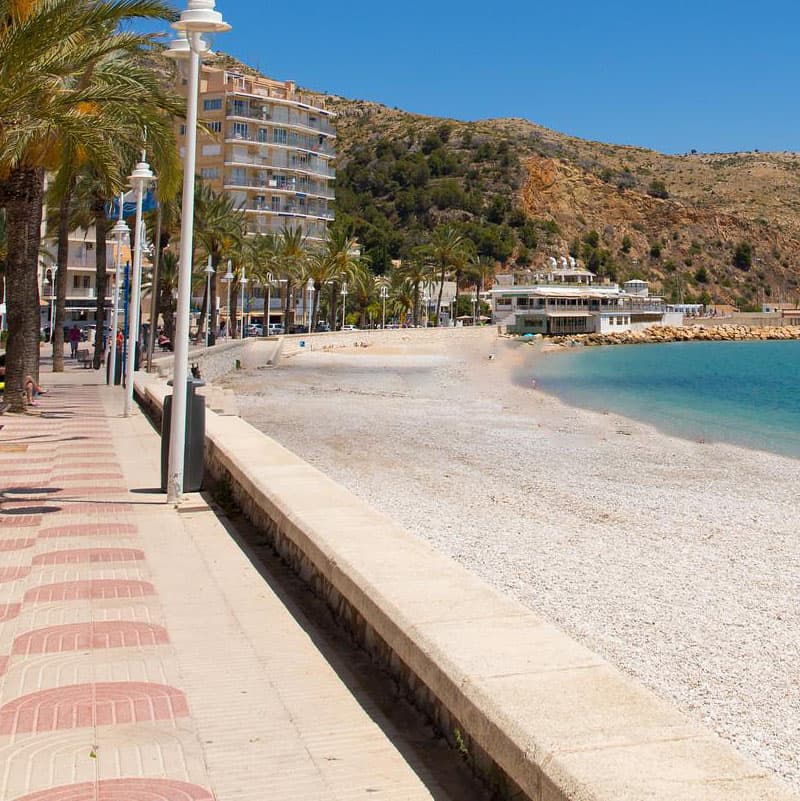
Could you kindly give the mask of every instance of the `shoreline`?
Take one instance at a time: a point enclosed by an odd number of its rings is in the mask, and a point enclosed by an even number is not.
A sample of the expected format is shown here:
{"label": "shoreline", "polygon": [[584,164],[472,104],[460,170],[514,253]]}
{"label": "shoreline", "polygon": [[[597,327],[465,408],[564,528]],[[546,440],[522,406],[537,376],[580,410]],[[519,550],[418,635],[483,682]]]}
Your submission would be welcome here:
{"label": "shoreline", "polygon": [[275,371],[235,375],[230,380],[245,418],[411,531],[545,617],[689,714],[694,715],[763,765],[800,787],[800,691],[795,680],[800,638],[800,614],[792,602],[800,575],[794,520],[800,465],[796,459],[724,443],[699,443],[664,433],[649,424],[618,414],[582,409],[524,384],[533,372],[535,348],[490,336],[420,348],[417,343],[303,354]]}
{"label": "shoreline", "polygon": [[[566,407],[600,415],[614,414],[625,418],[632,423],[649,427],[659,435],[703,445],[722,445],[742,449],[746,451],[777,456],[800,462],[800,453],[789,453],[767,447],[760,447],[733,436],[727,438],[714,431],[709,433],[682,431],[677,424],[671,427],[669,423],[648,417],[634,415],[630,410],[598,405],[585,404],[574,399],[563,397],[556,391],[549,389],[545,380],[544,386],[534,371],[533,378],[536,382],[532,389],[559,402]],[[582,346],[576,346],[571,348],[558,345],[549,346],[546,342],[543,347],[532,353],[542,357],[559,355],[577,354]],[[646,344],[678,345],[696,342],[700,344],[701,340],[694,340],[688,343],[676,341]],[[727,425],[723,428],[732,431],[738,430],[736,425]],[[619,348],[632,347],[635,343],[619,346]],[[753,342],[759,340],[744,340],[741,342]],[[724,340],[731,344],[733,340]],[[701,425],[700,421],[696,421],[696,425]]]}

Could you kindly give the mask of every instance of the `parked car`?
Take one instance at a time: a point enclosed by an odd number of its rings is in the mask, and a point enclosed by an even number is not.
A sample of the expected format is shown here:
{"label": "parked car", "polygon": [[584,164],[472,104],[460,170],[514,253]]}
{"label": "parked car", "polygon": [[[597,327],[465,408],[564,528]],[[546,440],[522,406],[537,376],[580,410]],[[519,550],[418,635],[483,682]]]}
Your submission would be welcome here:
{"label": "parked car", "polygon": [[316,323],[315,331],[321,333],[326,332],[330,332],[331,329],[329,323],[325,321],[320,321]]}
{"label": "parked car", "polygon": [[275,323],[270,323],[268,327],[268,335],[278,335],[284,333],[284,328],[281,324]]}
{"label": "parked car", "polygon": [[264,332],[263,325],[259,323],[251,323],[247,329],[248,336],[263,336]]}
{"label": "parked car", "polygon": [[359,330],[358,326],[350,324],[347,324],[343,325],[341,330],[346,331],[355,331]]}

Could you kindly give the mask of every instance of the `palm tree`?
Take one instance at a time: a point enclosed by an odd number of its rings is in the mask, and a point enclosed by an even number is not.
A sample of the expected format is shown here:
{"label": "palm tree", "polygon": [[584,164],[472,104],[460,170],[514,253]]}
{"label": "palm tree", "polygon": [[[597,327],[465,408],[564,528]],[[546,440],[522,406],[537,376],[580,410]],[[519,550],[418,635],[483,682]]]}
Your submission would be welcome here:
{"label": "palm tree", "polygon": [[351,281],[360,264],[362,258],[359,244],[352,232],[343,226],[335,226],[328,231],[324,248],[326,256],[330,263],[330,270],[331,274],[329,279],[330,295],[329,300],[330,324],[331,330],[335,329],[338,316],[338,301],[341,283]]}
{"label": "palm tree", "polygon": [[400,281],[407,281],[411,285],[413,302],[412,309],[412,319],[415,326],[419,325],[420,288],[422,284],[427,283],[432,277],[432,265],[418,254],[414,254],[411,258],[403,261],[397,270],[397,275]]}
{"label": "palm tree", "polygon": [[302,228],[285,226],[278,235],[278,251],[276,265],[278,273],[286,282],[286,294],[284,310],[284,327],[287,334],[294,323],[294,288],[297,281],[302,280],[307,255],[305,235]]}
{"label": "palm tree", "polygon": [[328,249],[310,253],[306,261],[303,277],[304,282],[312,281],[315,289],[310,319],[310,331],[315,332],[317,325],[317,318],[320,304],[322,289],[335,278],[336,266]]}
{"label": "palm tree", "polygon": [[[195,242],[200,246],[203,267],[210,255],[214,272],[211,277],[210,286],[210,299],[205,291],[201,312],[198,333],[203,333],[207,316],[206,311],[217,295],[217,273],[225,255],[242,247],[245,236],[245,216],[239,205],[226,195],[215,191],[201,180],[196,184],[194,227]],[[217,328],[214,322],[212,328]]]}
{"label": "palm tree", "polygon": [[[480,318],[480,297],[485,288],[489,286],[492,282],[496,271],[496,262],[491,258],[484,256],[474,256],[469,263],[466,270],[467,274],[471,277],[475,285],[476,291],[476,299],[475,314],[477,318]],[[477,323],[479,319],[474,320]]]}
{"label": "palm tree", "polygon": [[[178,256],[171,250],[165,249],[162,254],[159,272],[158,301],[158,306],[164,321],[164,332],[166,337],[173,341],[174,325],[174,317],[177,306],[176,296],[178,287]],[[151,324],[155,325],[156,321],[154,319]]]}
{"label": "palm tree", "polygon": [[441,301],[444,283],[448,274],[452,271],[457,271],[462,269],[469,259],[471,242],[455,228],[449,225],[443,225],[437,227],[434,231],[430,242],[426,250],[431,265],[437,276],[439,285],[436,312],[435,324],[438,326],[440,322]]}
{"label": "palm tree", "polygon": [[121,115],[140,116],[143,125],[151,102],[164,94],[154,73],[125,59],[108,58],[111,54],[148,49],[153,36],[118,30],[120,23],[139,17],[169,20],[174,12],[160,0],[129,0],[125,2],[72,0],[0,0],[0,204],[6,207],[9,233],[8,281],[9,293],[9,334],[6,368],[6,395],[14,411],[24,410],[23,382],[26,372],[39,376],[38,262],[45,170],[58,168],[63,152],[90,153],[97,163],[107,166],[109,181],[121,182],[123,166],[118,161],[116,136]]}

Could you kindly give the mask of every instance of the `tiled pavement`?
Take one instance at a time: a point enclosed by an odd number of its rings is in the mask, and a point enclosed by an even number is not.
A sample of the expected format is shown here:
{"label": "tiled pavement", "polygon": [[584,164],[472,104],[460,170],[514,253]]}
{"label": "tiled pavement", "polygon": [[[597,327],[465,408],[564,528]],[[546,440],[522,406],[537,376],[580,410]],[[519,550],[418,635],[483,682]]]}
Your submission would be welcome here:
{"label": "tiled pavement", "polygon": [[395,741],[392,726],[377,709],[356,701],[341,670],[335,671],[321,654],[296,611],[291,614],[198,495],[179,511],[165,505],[164,496],[148,490],[158,485],[158,439],[141,415],[122,419],[120,391],[93,384],[98,375],[70,371],[60,376],[43,376],[51,388],[33,415],[0,416],[0,801],[236,801],[352,799],[446,799],[450,796]]}

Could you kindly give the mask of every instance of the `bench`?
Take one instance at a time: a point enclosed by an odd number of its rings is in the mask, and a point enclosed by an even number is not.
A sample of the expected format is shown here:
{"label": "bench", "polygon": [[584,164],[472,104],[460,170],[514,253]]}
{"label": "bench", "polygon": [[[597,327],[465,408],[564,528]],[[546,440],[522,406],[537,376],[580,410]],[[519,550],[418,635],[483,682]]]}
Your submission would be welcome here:
{"label": "bench", "polygon": [[84,368],[88,368],[92,367],[93,361],[92,355],[88,349],[79,349],[77,352],[77,360]]}

